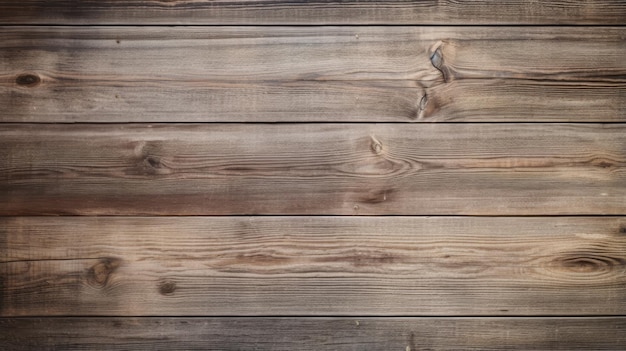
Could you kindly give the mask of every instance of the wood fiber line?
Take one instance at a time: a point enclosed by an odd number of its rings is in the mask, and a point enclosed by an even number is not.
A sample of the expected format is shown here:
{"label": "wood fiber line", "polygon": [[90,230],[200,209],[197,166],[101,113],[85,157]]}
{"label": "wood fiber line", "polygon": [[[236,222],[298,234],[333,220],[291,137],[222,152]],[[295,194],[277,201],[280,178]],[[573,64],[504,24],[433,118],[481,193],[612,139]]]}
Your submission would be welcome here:
{"label": "wood fiber line", "polygon": [[587,1],[565,0],[533,1],[516,0],[512,1],[438,0],[416,1],[412,0],[378,1],[349,0],[345,1],[244,0],[231,1],[189,0],[157,1],[69,0],[39,1],[35,0],[3,0],[0,4],[0,24],[24,24],[28,23],[53,24],[204,24],[382,24],[578,24],[626,24],[626,5],[621,0],[601,0]]}
{"label": "wood fiber line", "polygon": [[547,122],[625,122],[626,110],[626,28],[503,27],[496,30],[491,27],[193,27],[186,28],[151,27],[5,27],[0,29],[0,122],[372,122]]}
{"label": "wood fiber line", "polygon": [[71,125],[4,124],[0,129],[0,215],[239,215],[243,214],[346,215],[626,215],[626,185],[624,167],[626,160],[626,124],[249,124],[221,124],[199,125],[181,124]]}
{"label": "wood fiber line", "polygon": [[[516,217],[197,217],[0,217],[0,257],[2,316],[102,316],[339,315],[613,315],[626,313],[626,219],[622,217]],[[489,324],[476,328],[487,332]]]}

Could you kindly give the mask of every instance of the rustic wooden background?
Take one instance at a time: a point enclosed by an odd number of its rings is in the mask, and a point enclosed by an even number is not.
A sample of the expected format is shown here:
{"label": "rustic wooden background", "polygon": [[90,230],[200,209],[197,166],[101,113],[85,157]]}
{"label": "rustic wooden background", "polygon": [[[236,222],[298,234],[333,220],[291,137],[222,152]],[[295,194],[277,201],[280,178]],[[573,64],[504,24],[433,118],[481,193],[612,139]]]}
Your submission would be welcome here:
{"label": "rustic wooden background", "polygon": [[355,0],[291,1],[0,0],[0,350],[319,350],[626,349],[626,2],[613,0],[583,1]]}

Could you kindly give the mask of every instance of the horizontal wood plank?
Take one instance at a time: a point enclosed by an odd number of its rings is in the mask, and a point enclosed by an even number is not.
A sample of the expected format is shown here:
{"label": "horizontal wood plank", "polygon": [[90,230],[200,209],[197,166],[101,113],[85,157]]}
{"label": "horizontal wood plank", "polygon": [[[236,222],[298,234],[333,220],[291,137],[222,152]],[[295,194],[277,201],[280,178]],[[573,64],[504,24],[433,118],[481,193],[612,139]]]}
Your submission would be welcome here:
{"label": "horizontal wood plank", "polygon": [[40,24],[449,24],[626,24],[626,5],[621,0],[596,0],[592,1],[564,0],[525,1],[521,0],[498,1],[452,0],[436,1],[390,0],[308,0],[302,1],[280,0],[248,0],[226,1],[192,0],[152,1],[87,0],[78,1],[64,0],[44,1],[30,0],[3,0],[0,4],[0,23],[7,24],[35,23]]}
{"label": "horizontal wood plank", "polygon": [[189,27],[5,27],[0,29],[0,122],[341,122],[534,121],[614,122],[626,120],[626,28],[505,27],[496,29],[489,27]]}
{"label": "horizontal wood plank", "polygon": [[626,314],[626,217],[494,217],[92,217],[0,217],[0,271],[3,277],[0,294],[1,316],[43,316],[310,315],[611,315]]}
{"label": "horizontal wood plank", "polygon": [[4,124],[0,129],[0,215],[232,215],[236,214],[369,215],[619,215],[626,214],[626,124],[244,124],[66,125]]}
{"label": "horizontal wood plank", "polygon": [[626,348],[626,318],[620,318],[260,318],[22,318],[18,319],[0,319],[0,327],[6,332],[0,334],[0,347],[6,350],[167,350],[265,350],[411,350],[508,350],[513,349],[540,350],[618,350]]}

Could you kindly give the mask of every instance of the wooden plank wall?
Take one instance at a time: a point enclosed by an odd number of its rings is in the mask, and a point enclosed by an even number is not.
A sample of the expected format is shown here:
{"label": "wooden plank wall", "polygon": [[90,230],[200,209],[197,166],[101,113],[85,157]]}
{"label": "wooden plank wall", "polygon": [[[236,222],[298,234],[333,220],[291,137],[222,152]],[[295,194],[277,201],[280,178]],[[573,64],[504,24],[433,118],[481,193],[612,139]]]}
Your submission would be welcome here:
{"label": "wooden plank wall", "polygon": [[568,1],[226,1],[0,0],[0,350],[496,350],[509,349],[626,350],[626,3],[616,0]]}

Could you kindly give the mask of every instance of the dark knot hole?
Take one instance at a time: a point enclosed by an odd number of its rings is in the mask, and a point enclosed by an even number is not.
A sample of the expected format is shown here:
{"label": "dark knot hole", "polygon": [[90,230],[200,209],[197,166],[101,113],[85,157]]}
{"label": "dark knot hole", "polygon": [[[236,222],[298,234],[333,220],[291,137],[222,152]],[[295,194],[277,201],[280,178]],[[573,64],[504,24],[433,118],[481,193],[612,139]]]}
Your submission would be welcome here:
{"label": "dark knot hole", "polygon": [[34,74],[30,73],[26,73],[18,76],[15,81],[18,85],[29,87],[33,87],[41,83],[41,78],[38,76]]}

